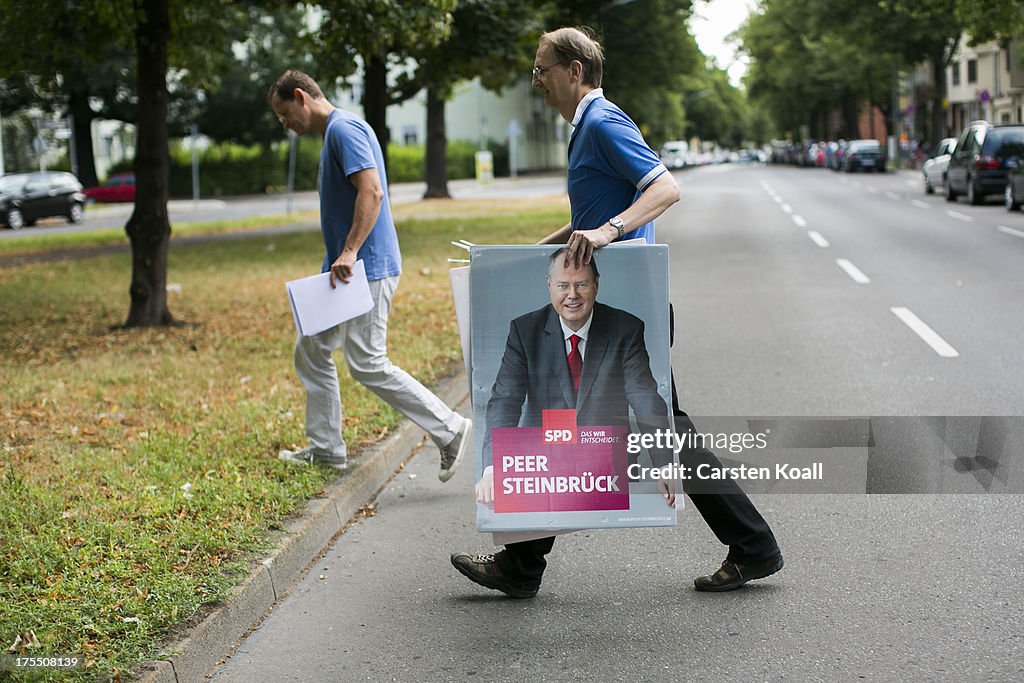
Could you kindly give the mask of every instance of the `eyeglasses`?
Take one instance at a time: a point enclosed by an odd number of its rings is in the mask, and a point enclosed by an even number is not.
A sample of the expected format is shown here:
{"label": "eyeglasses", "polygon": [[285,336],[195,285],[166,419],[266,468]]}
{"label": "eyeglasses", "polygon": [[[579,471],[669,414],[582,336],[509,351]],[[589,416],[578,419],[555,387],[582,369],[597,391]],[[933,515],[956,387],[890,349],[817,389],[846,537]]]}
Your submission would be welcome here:
{"label": "eyeglasses", "polygon": [[555,289],[562,293],[567,292],[572,288],[581,293],[585,293],[589,291],[593,285],[593,281],[582,281],[574,283],[560,282],[554,283]]}
{"label": "eyeglasses", "polygon": [[542,77],[547,71],[556,66],[560,66],[561,64],[559,61],[550,65],[544,66],[534,66],[532,70],[532,75],[534,79]]}

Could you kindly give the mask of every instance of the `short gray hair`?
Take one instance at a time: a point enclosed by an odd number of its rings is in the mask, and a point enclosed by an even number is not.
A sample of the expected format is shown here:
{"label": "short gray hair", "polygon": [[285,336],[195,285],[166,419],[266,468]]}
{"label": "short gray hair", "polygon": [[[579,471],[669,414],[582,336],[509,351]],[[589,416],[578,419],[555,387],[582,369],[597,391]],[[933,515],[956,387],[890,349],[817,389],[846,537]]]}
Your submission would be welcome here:
{"label": "short gray hair", "polygon": [[600,43],[596,40],[592,31],[585,27],[564,27],[545,33],[540,37],[540,42],[551,44],[559,64],[566,65],[575,60],[580,62],[583,68],[582,79],[583,84],[597,88],[601,87],[603,72],[604,53]]}

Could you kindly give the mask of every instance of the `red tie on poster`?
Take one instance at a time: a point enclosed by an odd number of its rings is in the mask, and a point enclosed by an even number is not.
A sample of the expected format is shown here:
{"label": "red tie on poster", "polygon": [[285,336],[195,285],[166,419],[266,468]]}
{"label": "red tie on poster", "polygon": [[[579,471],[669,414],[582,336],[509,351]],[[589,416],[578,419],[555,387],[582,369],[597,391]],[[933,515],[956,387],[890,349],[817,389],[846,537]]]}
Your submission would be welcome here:
{"label": "red tie on poster", "polygon": [[568,363],[574,390],[578,392],[582,370],[582,358],[578,346],[581,339],[578,335],[573,334],[569,338],[571,345],[571,349],[568,358]]}

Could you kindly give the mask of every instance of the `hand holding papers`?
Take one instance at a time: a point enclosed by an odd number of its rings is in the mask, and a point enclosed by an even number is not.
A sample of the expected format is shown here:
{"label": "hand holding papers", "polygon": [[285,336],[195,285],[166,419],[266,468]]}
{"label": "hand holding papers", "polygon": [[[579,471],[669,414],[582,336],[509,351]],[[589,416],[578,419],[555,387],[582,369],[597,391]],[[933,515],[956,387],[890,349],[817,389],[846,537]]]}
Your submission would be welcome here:
{"label": "hand holding papers", "polygon": [[335,288],[331,287],[329,272],[292,281],[285,283],[298,333],[304,336],[312,336],[346,321],[370,311],[374,305],[371,299],[363,261],[356,261],[350,280],[347,284],[339,282]]}

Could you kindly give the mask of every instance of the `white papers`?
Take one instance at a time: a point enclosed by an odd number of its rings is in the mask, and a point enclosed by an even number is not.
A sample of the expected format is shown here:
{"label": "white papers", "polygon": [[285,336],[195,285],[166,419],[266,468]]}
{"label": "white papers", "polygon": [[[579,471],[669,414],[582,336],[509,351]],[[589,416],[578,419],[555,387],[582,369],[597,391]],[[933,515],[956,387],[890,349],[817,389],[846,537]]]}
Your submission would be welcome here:
{"label": "white papers", "polygon": [[312,336],[371,310],[374,304],[371,298],[363,260],[357,260],[354,266],[352,276],[347,284],[338,280],[336,288],[331,289],[329,272],[292,281],[285,283],[297,331],[302,336]]}

